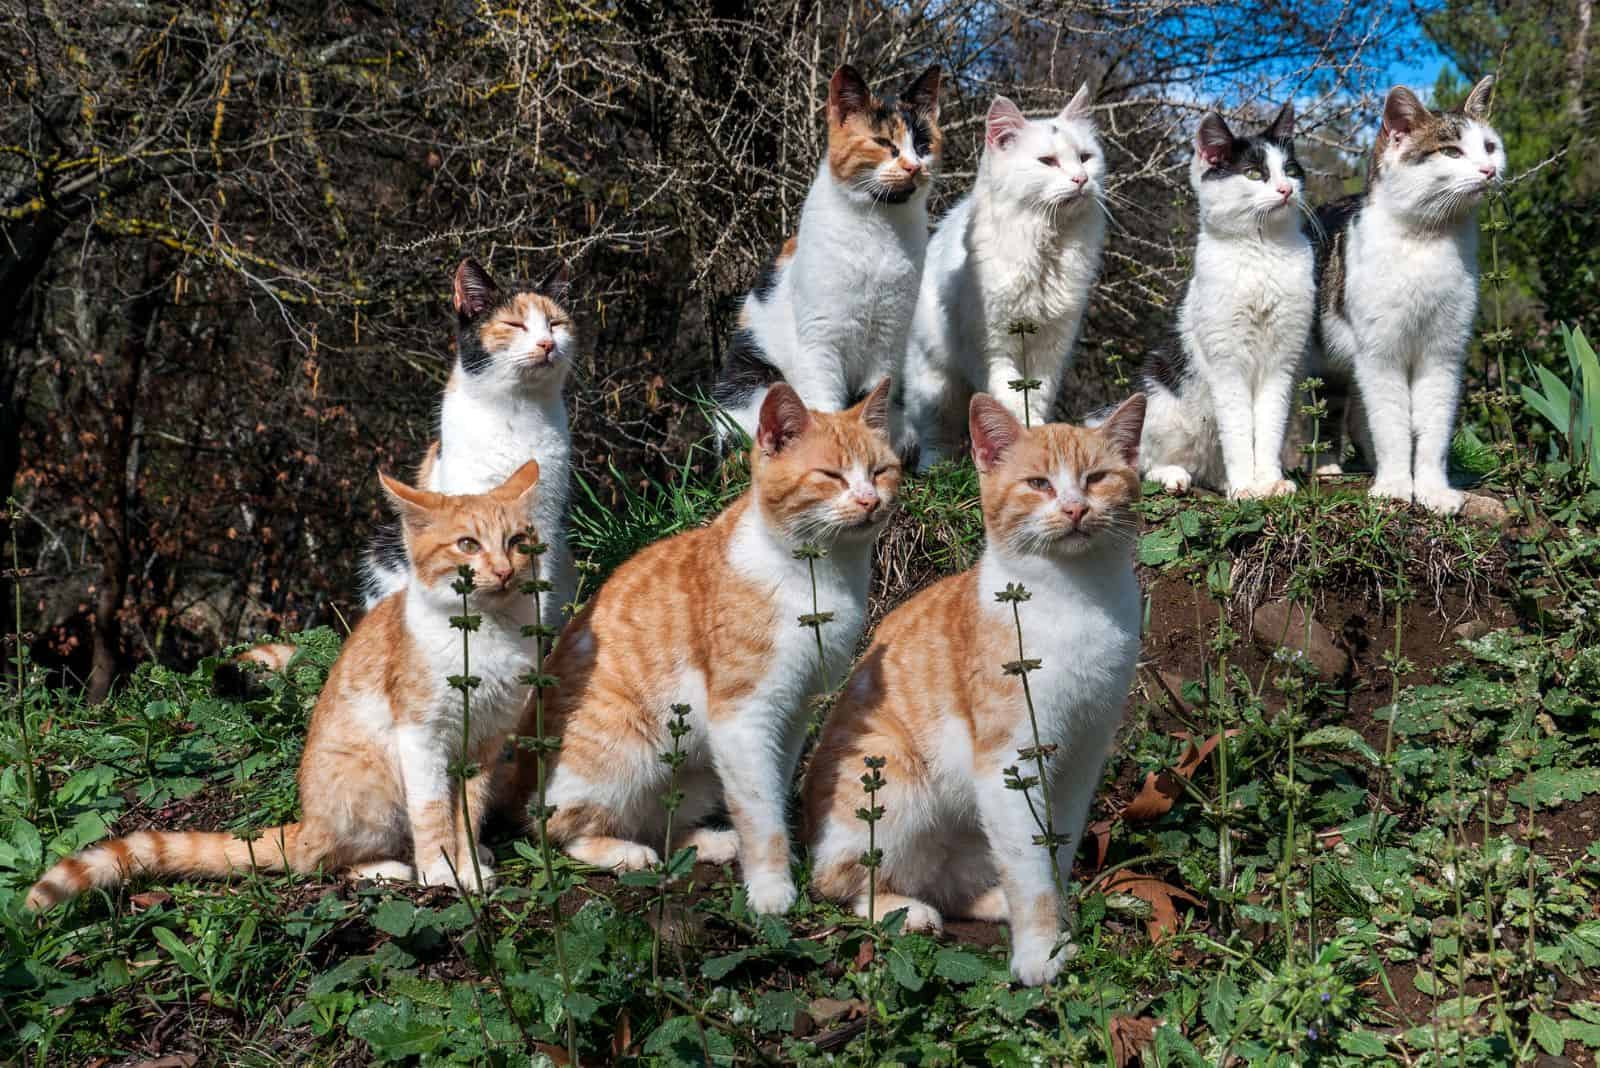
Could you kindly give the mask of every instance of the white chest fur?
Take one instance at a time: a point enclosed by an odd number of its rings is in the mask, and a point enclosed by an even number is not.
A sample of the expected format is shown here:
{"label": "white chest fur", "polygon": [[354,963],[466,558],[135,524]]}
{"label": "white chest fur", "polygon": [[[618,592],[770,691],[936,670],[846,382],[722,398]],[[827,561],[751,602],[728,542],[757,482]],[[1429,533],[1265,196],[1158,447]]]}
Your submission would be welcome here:
{"label": "white chest fur", "polygon": [[1196,247],[1195,269],[1179,316],[1180,332],[1191,359],[1212,360],[1224,354],[1260,374],[1302,359],[1308,339],[1314,308],[1314,255],[1309,239],[1293,227],[1267,238],[1213,237],[1203,232]]}

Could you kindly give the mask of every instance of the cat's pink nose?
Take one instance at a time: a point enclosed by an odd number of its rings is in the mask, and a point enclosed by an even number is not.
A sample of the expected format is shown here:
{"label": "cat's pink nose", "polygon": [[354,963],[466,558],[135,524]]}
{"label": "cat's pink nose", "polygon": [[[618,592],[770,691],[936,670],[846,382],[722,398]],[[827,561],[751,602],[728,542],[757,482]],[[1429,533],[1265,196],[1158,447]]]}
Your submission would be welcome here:
{"label": "cat's pink nose", "polygon": [[1081,187],[1087,182],[1088,178],[1087,173],[1074,175],[1072,179],[1074,183]]}
{"label": "cat's pink nose", "polygon": [[534,346],[547,356],[555,347],[557,342],[552,338],[539,339]]}
{"label": "cat's pink nose", "polygon": [[1293,193],[1293,187],[1285,183],[1281,183],[1276,186],[1276,190],[1285,201],[1289,200]]}
{"label": "cat's pink nose", "polygon": [[1069,522],[1075,527],[1079,524],[1088,510],[1086,505],[1080,502],[1072,501],[1060,503],[1060,510]]}
{"label": "cat's pink nose", "polygon": [[922,167],[918,161],[902,157],[898,161],[901,168],[905,171],[908,176],[914,177],[921,171]]}
{"label": "cat's pink nose", "polygon": [[1479,171],[1485,178],[1490,179],[1494,178],[1497,173],[1497,166],[1493,164],[1484,164],[1479,166]]}
{"label": "cat's pink nose", "polygon": [[880,505],[881,499],[876,490],[870,487],[861,487],[852,491],[852,499],[870,514]]}
{"label": "cat's pink nose", "polygon": [[508,564],[507,566],[494,568],[493,572],[501,587],[505,587],[508,583],[513,573],[513,569]]}

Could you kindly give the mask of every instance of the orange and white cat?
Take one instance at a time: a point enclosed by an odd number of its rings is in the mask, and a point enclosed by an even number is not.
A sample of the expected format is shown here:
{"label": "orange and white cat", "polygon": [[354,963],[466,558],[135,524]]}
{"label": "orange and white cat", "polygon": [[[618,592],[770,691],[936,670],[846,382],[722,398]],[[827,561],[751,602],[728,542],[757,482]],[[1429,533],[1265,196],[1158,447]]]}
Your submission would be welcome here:
{"label": "orange and white cat", "polygon": [[[752,488],[709,525],[652,545],[621,566],[565,629],[545,667],[558,683],[547,695],[547,729],[562,742],[549,783],[550,833],[571,856],[590,864],[624,871],[654,864],[662,851],[669,770],[659,756],[673,747],[667,724],[674,703],[691,707],[672,849],[694,844],[700,861],[723,863],[739,858],[751,908],[766,914],[787,911],[797,894],[791,874],[786,802],[806,729],[808,699],[842,677],[865,623],[873,546],[895,504],[901,473],[887,430],[888,378],[861,403],[837,414],[808,410],[788,384],[773,385],[761,407],[751,454]],[[821,628],[824,664],[819,665],[816,637],[798,618],[814,611],[812,572],[794,552],[807,542],[827,551],[815,564],[816,601],[833,619]],[[521,811],[532,789],[534,757],[522,754],[516,801]],[[724,803],[733,829],[720,831],[698,825]],[[522,733],[532,733],[531,711]]]}
{"label": "orange and white cat", "polygon": [[1035,745],[1021,680],[1002,667],[1020,658],[1011,605],[995,598],[1012,584],[1024,585],[1031,597],[1019,605],[1025,655],[1043,662],[1027,676],[1042,744],[1057,746],[1047,769],[1047,794],[1056,832],[1067,837],[1059,861],[1069,867],[1130,687],[1140,647],[1141,597],[1132,562],[1136,525],[1131,509],[1141,490],[1136,464],[1146,398],[1136,393],[1094,430],[1052,423],[1027,430],[999,401],[981,392],[970,401],[969,424],[988,541],[978,565],[922,591],[885,618],[847,684],[822,733],[802,791],[813,858],[813,887],[822,895],[867,911],[867,824],[855,814],[866,802],[860,781],[866,756],[885,757],[876,844],[883,851],[875,888],[878,916],[906,907],[909,928],[940,929],[942,912],[1010,923],[1012,976],[1029,986],[1047,982],[1060,972],[1067,954],[1055,949],[1062,926],[1047,849],[1033,841],[1038,829],[1024,793],[1006,787],[1006,767],[1033,768],[1018,751]]}
{"label": "orange and white cat", "polygon": [[[298,774],[302,811],[301,821],[261,831],[252,841],[227,833],[146,831],[102,843],[57,863],[29,890],[27,906],[40,911],[95,886],[108,887],[142,874],[225,877],[253,868],[268,871],[350,870],[358,875],[471,887],[474,877],[458,783],[450,769],[463,750],[462,698],[446,679],[462,673],[462,634],[449,621],[462,613],[461,596],[451,588],[463,563],[476,570],[469,610],[481,617],[470,643],[470,672],[482,681],[472,692],[468,759],[484,770],[467,781],[467,815],[481,827],[493,769],[521,715],[529,689],[518,680],[535,666],[536,647],[521,628],[535,621],[531,596],[519,592],[533,559],[517,549],[532,533],[539,464],[529,460],[499,486],[480,496],[447,496],[414,488],[380,475],[384,490],[400,515],[408,557],[408,583],[365,616],[348,638],[315,706]],[[484,890],[494,885],[487,850],[479,850]]]}

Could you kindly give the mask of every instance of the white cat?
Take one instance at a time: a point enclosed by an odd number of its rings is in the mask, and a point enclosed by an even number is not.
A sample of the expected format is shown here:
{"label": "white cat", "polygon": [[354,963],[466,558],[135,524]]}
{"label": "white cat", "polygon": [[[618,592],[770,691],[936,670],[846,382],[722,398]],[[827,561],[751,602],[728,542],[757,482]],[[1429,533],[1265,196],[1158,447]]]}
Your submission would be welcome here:
{"label": "white cat", "polygon": [[855,70],[846,64],[832,75],[828,101],[828,146],[802,210],[799,229],[744,300],[737,332],[713,395],[724,413],[748,435],[753,435],[767,389],[778,380],[787,381],[811,409],[838,412],[892,372],[905,345],[928,242],[927,200],[942,144],[938,123],[939,66],[928,67],[908,88],[902,100],[878,101]]}
{"label": "white cat", "polygon": [[[535,526],[548,549],[539,559],[539,573],[555,587],[543,596],[543,623],[558,629],[564,621],[562,609],[574,596],[576,572],[565,535],[571,461],[571,441],[562,389],[576,353],[576,338],[569,313],[562,306],[569,284],[564,267],[545,286],[500,286],[470,257],[461,263],[454,277],[454,303],[458,320],[456,361],[443,396],[437,437],[417,473],[420,488],[454,495],[486,493],[531,458],[539,460],[541,473],[534,511]],[[380,529],[363,564],[363,590],[367,610],[406,583],[407,567],[398,524]]]}
{"label": "white cat", "polygon": [[1027,416],[1034,425],[1047,421],[1071,358],[1089,295],[1099,270],[1106,223],[1102,196],[1107,164],[1091,118],[1089,90],[1085,84],[1056,116],[1030,122],[1009,98],[996,97],[988,110],[985,148],[974,187],[941,222],[930,243],[903,371],[899,376],[904,427],[896,447],[924,467],[951,457],[960,446],[970,398],[979,391],[993,394],[1020,420],[1024,417],[1023,394],[1010,388],[1013,381],[1032,378],[1041,384],[1028,394]]}
{"label": "white cat", "polygon": [[1153,357],[1143,372],[1149,407],[1141,450],[1140,471],[1172,492],[1185,492],[1195,481],[1243,498],[1291,494],[1295,486],[1283,476],[1281,456],[1296,378],[1303,365],[1315,312],[1314,249],[1304,231],[1303,172],[1293,152],[1294,109],[1291,101],[1259,135],[1237,138],[1217,112],[1206,114],[1199,127],[1189,176],[1199,204],[1200,228],[1192,276],[1178,319],[1178,351]]}
{"label": "white cat", "polygon": [[1416,502],[1441,514],[1459,511],[1465,496],[1448,484],[1447,465],[1465,351],[1472,329],[1478,300],[1477,209],[1487,192],[1503,180],[1507,162],[1503,142],[1487,120],[1493,76],[1477,82],[1460,112],[1433,112],[1404,86],[1391,89],[1373,151],[1365,193],[1327,206],[1318,213],[1324,237],[1319,248],[1319,355],[1336,370],[1354,370],[1374,456],[1373,496]]}

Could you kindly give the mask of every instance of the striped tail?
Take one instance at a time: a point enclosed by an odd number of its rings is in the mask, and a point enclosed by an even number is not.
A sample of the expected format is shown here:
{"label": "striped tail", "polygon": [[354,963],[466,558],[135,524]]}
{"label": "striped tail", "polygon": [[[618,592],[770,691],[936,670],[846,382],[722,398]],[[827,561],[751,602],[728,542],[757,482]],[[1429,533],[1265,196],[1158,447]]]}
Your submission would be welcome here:
{"label": "striped tail", "polygon": [[250,842],[225,832],[140,832],[88,848],[55,864],[29,891],[25,906],[35,912],[43,911],[95,887],[113,887],[142,874],[224,878],[253,869],[274,872],[306,868],[300,847],[302,824],[294,823],[266,830]]}

